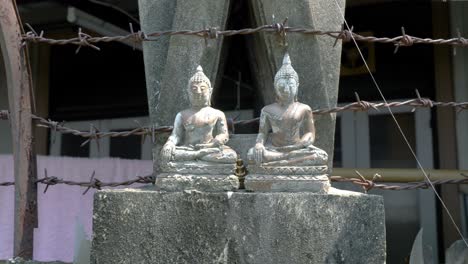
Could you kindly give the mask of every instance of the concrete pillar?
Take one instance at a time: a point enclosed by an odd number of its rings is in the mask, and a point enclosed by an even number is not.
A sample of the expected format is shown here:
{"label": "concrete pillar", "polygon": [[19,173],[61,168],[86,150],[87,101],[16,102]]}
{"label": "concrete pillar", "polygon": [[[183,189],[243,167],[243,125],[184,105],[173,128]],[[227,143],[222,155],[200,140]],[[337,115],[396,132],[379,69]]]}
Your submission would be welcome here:
{"label": "concrete pillar", "polygon": [[[189,36],[177,35],[161,37],[152,42],[144,42],[143,47],[146,78],[151,123],[156,126],[173,125],[176,114],[189,106],[188,95],[186,89],[188,81],[195,71],[197,65],[202,65],[204,72],[214,84],[217,77],[218,65],[223,38],[205,40],[197,36]],[[195,30],[218,26],[220,30],[224,29],[226,23],[230,1],[204,0],[177,1],[169,0],[139,0],[139,7],[142,30],[146,33],[167,30]]]}
{"label": "concrete pillar", "polygon": [[[189,104],[189,99],[186,90],[189,78],[194,74],[197,66],[202,65],[204,72],[211,80],[212,84],[216,83],[217,74],[223,38],[211,39],[206,39],[195,36],[176,35],[160,37],[156,41],[144,42],[143,47],[146,81],[151,125],[158,126],[172,126],[176,115],[180,111],[187,108]],[[155,31],[174,30],[197,30],[212,27],[218,27],[222,31],[226,24],[230,1],[204,0],[186,0],[182,1],[164,0],[139,0],[139,8],[142,31],[148,34]],[[158,135],[153,149],[154,171],[159,171],[158,161],[159,152],[168,135]]]}
{"label": "concrete pillar", "polygon": [[[253,72],[257,73],[256,83],[263,97],[265,104],[274,102],[274,96],[273,83],[274,75],[281,65],[285,50],[289,52],[294,69],[298,72],[300,82],[298,100],[309,105],[314,109],[335,107],[337,102],[341,53],[341,40],[334,47],[335,39],[325,36],[315,36],[293,33],[286,35],[286,47],[279,34],[261,33],[255,38],[254,51],[256,56],[251,56]],[[310,29],[339,31],[343,22],[343,14],[346,0],[338,0],[341,11],[334,1],[326,0],[309,1],[305,0],[252,0],[252,12],[255,23],[259,25],[281,23],[287,17],[287,26],[294,27],[304,27]],[[335,114],[315,115],[317,136],[316,145],[326,151],[329,155],[329,167],[332,168],[335,124]]]}

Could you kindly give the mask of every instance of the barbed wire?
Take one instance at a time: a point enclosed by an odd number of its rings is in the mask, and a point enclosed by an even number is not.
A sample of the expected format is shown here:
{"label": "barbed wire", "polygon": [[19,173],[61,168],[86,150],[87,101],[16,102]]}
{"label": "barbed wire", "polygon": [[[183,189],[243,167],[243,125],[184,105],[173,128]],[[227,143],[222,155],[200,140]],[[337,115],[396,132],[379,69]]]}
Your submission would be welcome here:
{"label": "barbed wire", "polygon": [[[334,182],[349,182],[362,187],[364,190],[366,192],[372,189],[393,190],[405,190],[426,189],[430,187],[430,183],[426,181],[417,182],[401,185],[393,185],[378,183],[376,181],[377,178],[380,178],[380,175],[376,174],[371,181],[362,176],[357,170],[356,172],[360,178],[351,178],[339,176],[330,176],[330,180]],[[432,181],[430,182],[434,185],[453,184],[467,184],[468,182],[468,175],[461,173],[461,175],[467,178],[463,179],[444,179]]]}
{"label": "barbed wire", "polygon": [[377,43],[392,44],[396,46],[395,52],[402,46],[411,46],[415,44],[449,45],[458,46],[468,46],[468,40],[460,35],[459,31],[457,37],[448,39],[437,39],[416,37],[406,34],[404,27],[401,28],[402,35],[394,37],[386,37],[364,36],[353,32],[353,27],[350,31],[342,27],[342,30],[336,31],[317,30],[303,27],[291,27],[286,25],[288,19],[284,19],[283,23],[276,23],[269,25],[264,25],[254,28],[246,28],[235,30],[219,30],[218,27],[212,27],[196,30],[170,30],[153,32],[148,34],[140,30],[135,32],[131,23],[129,24],[130,34],[119,36],[109,36],[95,37],[82,33],[81,28],[78,32],[77,37],[65,39],[53,39],[44,37],[44,30],[38,34],[32,27],[28,26],[31,30],[23,35],[23,46],[27,43],[46,43],[52,45],[76,45],[80,47],[85,46],[100,50],[95,44],[102,42],[114,42],[131,41],[135,43],[140,43],[144,41],[154,41],[163,36],[171,36],[180,35],[201,37],[207,39],[216,39],[222,36],[247,35],[261,32],[272,33],[276,33],[285,38],[287,33],[327,36],[336,39],[335,45],[339,39],[346,43],[353,39],[360,42]]}
{"label": "barbed wire", "polygon": [[0,182],[0,186],[11,186],[15,184],[14,182]]}
{"label": "barbed wire", "polygon": [[[70,134],[86,138],[82,145],[83,146],[90,142],[92,140],[96,140],[107,137],[126,137],[134,135],[142,136],[144,141],[148,135],[154,143],[155,139],[155,135],[159,133],[166,133],[172,131],[172,126],[163,126],[159,127],[151,126],[142,126],[137,123],[138,127],[130,131],[106,132],[99,131],[94,125],[90,124],[90,131],[81,131],[64,126],[64,122],[59,122],[33,115],[33,120],[37,122],[37,126],[51,129],[52,131],[64,134]],[[324,114],[335,113],[345,111],[362,111],[379,110],[380,108],[409,106],[414,108],[413,110],[424,107],[431,108],[435,106],[440,107],[453,107],[457,112],[468,109],[468,102],[439,102],[420,97],[419,93],[416,91],[418,98],[402,101],[398,101],[386,103],[374,103],[360,100],[358,95],[356,94],[357,101],[349,104],[328,109],[322,109],[314,110],[313,113],[319,115]],[[241,126],[258,123],[259,118],[256,118],[248,120],[228,120],[230,128],[234,125]],[[5,120],[9,118],[9,112],[6,110],[0,110],[0,119]]]}
{"label": "barbed wire", "polygon": [[[54,131],[65,134],[71,134],[87,138],[82,144],[82,147],[92,140],[96,140],[106,137],[126,137],[132,135],[151,136],[154,143],[156,133],[172,132],[172,126],[155,127],[153,126],[147,127],[141,126],[130,131],[110,132],[101,132],[91,124],[90,131],[80,131],[63,126],[63,122],[59,122],[33,115],[33,120],[37,121],[37,126],[48,128]],[[423,99],[416,90],[417,98],[403,101],[384,103],[375,103],[360,100],[358,95],[356,94],[357,101],[346,105],[327,109],[323,109],[313,110],[314,114],[323,114],[334,113],[344,111],[362,111],[379,110],[379,108],[410,106],[414,108],[427,107],[431,108],[435,106],[440,107],[452,107],[459,111],[468,110],[468,102],[439,102],[424,98]],[[56,177],[49,177],[45,171],[46,177],[36,180],[36,183],[46,184],[45,192],[50,185],[63,184],[75,186],[87,187],[85,193],[91,188],[100,189],[103,187],[111,187],[126,186],[138,183],[146,184],[149,183],[154,183],[155,179],[154,175],[144,176],[138,176],[134,179],[120,182],[103,182],[95,178],[93,173],[89,182],[79,182],[63,180]],[[366,191],[374,188],[386,190],[410,190],[424,188],[428,188],[429,182],[419,182],[406,185],[391,185],[376,183],[375,179],[371,180],[367,180],[357,172],[360,178],[349,178],[338,176],[331,176],[330,179],[336,182],[349,182],[361,186]],[[468,178],[466,179],[454,179],[438,180],[431,182],[434,184],[461,184],[468,183]],[[236,125],[244,125],[258,123],[259,117],[254,119],[246,120],[230,121]],[[0,119],[9,120],[9,112],[6,110],[0,110]],[[1,182],[0,186],[12,186],[15,182]]]}
{"label": "barbed wire", "polygon": [[[87,193],[90,189],[95,189],[100,190],[105,187],[114,187],[129,186],[135,184],[155,184],[156,176],[152,175],[142,176],[137,175],[134,179],[130,179],[125,181],[113,182],[105,182],[100,180],[95,177],[95,171],[93,171],[90,177],[90,181],[76,181],[64,180],[54,176],[48,176],[47,170],[44,170],[46,176],[37,180],[34,182],[46,185],[43,193],[47,192],[49,187],[60,184],[64,185],[85,187],[86,188],[82,195]],[[363,177],[357,170],[356,172],[360,178],[350,178],[339,176],[330,176],[329,179],[333,182],[349,182],[363,188],[365,192],[367,192],[373,189],[390,190],[399,190],[397,191],[405,190],[426,189],[431,185],[427,182],[416,182],[403,185],[394,185],[384,184],[376,182],[379,177],[374,176],[372,180],[369,180]],[[445,179],[432,181],[432,185],[453,184],[468,184],[468,175],[462,174],[467,179]],[[0,182],[0,186],[13,186],[15,182]]]}
{"label": "barbed wire", "polygon": [[[132,185],[137,183],[142,184],[155,183],[155,176],[151,175],[143,176],[136,176],[136,178],[130,180],[117,182],[104,182],[96,178],[95,177],[95,171],[93,171],[88,182],[84,181],[76,181],[64,180],[59,178],[55,176],[48,176],[47,170],[45,170],[45,177],[36,180],[35,183],[45,184],[46,186],[43,193],[46,193],[49,187],[54,185],[61,184],[71,186],[75,186],[86,187],[86,189],[83,193],[83,195],[87,193],[91,188],[100,190],[105,187],[112,187],[127,186]],[[0,186],[11,186],[15,184],[14,182],[1,182]]]}

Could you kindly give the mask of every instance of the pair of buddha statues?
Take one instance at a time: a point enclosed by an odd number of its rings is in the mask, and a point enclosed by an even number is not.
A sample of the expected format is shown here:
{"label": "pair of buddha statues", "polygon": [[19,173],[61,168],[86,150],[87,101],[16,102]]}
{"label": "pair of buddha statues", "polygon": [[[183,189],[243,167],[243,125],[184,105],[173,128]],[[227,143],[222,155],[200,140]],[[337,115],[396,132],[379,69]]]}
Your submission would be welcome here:
{"label": "pair of buddha statues", "polygon": [[[257,174],[281,174],[285,177],[308,173],[307,168],[315,168],[319,167],[326,172],[328,157],[326,152],[318,148],[314,144],[316,134],[312,109],[307,105],[297,101],[299,82],[298,74],[292,67],[289,55],[285,54],[281,67],[274,77],[274,87],[277,99],[275,103],[265,106],[261,112],[259,130],[255,145],[250,148],[247,155],[249,172],[253,172]],[[238,156],[235,151],[226,145],[229,139],[228,128],[226,118],[223,112],[210,106],[212,90],[211,83],[199,65],[196,72],[188,82],[188,91],[191,107],[178,113],[175,119],[173,130],[160,152],[160,165],[163,172],[186,174],[201,174],[208,175],[233,174]]]}

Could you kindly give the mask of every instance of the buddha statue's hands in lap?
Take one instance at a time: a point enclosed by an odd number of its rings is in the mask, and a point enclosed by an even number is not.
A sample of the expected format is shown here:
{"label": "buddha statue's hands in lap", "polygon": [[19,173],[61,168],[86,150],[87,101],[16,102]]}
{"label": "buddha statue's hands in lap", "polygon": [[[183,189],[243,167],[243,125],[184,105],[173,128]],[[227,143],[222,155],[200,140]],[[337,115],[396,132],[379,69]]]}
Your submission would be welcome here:
{"label": "buddha statue's hands in lap", "polygon": [[197,161],[206,164],[212,163],[217,164],[235,164],[238,155],[231,149],[225,145],[229,138],[227,123],[224,113],[211,107],[210,104],[212,89],[210,81],[203,72],[201,66],[198,66],[197,71],[190,80],[188,86],[188,91],[191,107],[178,113],[175,119],[174,127],[172,133],[163,147],[161,151],[161,163],[163,167],[168,163]]}
{"label": "buddha statue's hands in lap", "polygon": [[297,97],[299,82],[298,75],[292,67],[288,53],[284,57],[282,66],[275,76],[274,85],[277,102],[266,106],[261,111],[259,131],[255,146],[249,150],[248,155],[249,163],[264,166],[305,166],[326,165],[328,160],[328,156],[326,152],[314,146],[315,136],[315,128],[312,110],[308,105],[297,102]]}

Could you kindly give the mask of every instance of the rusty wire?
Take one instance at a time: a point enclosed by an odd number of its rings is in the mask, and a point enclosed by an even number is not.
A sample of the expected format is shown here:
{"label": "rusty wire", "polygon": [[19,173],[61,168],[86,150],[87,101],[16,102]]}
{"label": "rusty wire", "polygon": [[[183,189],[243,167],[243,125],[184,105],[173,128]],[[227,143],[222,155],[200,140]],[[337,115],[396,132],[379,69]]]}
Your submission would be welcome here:
{"label": "rusty wire", "polygon": [[150,41],[154,41],[163,36],[186,35],[200,37],[207,39],[216,39],[222,36],[245,35],[254,34],[259,32],[274,33],[284,36],[291,33],[310,35],[318,35],[331,37],[337,40],[341,40],[348,43],[353,37],[356,41],[364,42],[392,44],[396,47],[395,52],[402,46],[411,46],[415,44],[449,45],[458,46],[468,46],[468,40],[460,35],[454,38],[446,39],[440,39],[422,38],[413,36],[406,34],[404,28],[402,28],[402,35],[390,38],[388,37],[363,36],[353,32],[354,29],[348,30],[343,27],[340,31],[331,31],[317,30],[301,27],[290,27],[286,25],[287,19],[282,22],[269,25],[264,25],[254,28],[247,28],[236,30],[220,30],[216,27],[212,27],[198,30],[176,30],[158,31],[148,34],[142,31],[134,32],[132,24],[130,24],[130,34],[121,36],[110,36],[94,37],[83,34],[80,29],[77,37],[66,39],[52,39],[44,37],[43,31],[39,34],[32,29],[23,35],[23,44],[28,43],[46,43],[52,45],[69,45],[86,46],[99,49],[94,44],[101,42],[119,42],[131,40],[135,42]]}
{"label": "rusty wire", "polygon": [[426,107],[431,108],[435,106],[442,107],[453,107],[457,112],[468,109],[468,102],[459,102],[461,103],[453,102],[437,102],[426,98],[422,98],[418,97],[420,98],[410,99],[405,101],[382,103],[376,103],[365,101],[358,100],[358,101],[348,104],[344,106],[327,109],[323,109],[315,110],[313,114],[324,114],[328,113],[339,112],[347,110],[358,111],[368,111],[372,109],[377,110],[381,108],[395,107],[410,106],[414,108],[422,107]]}
{"label": "rusty wire", "polygon": [[[143,141],[147,136],[151,138],[154,143],[155,139],[155,135],[159,133],[172,132],[172,126],[163,126],[159,127],[149,126],[140,126],[130,131],[108,132],[103,132],[91,125],[89,131],[81,131],[64,126],[63,122],[59,122],[33,115],[33,120],[35,120],[38,127],[43,127],[51,129],[53,131],[65,134],[70,134],[86,138],[86,141],[82,144],[85,145],[92,140],[98,140],[105,137],[125,137],[133,135],[143,136]],[[362,111],[379,110],[379,108],[396,107],[411,106],[409,107],[417,108],[424,107],[431,108],[435,106],[440,107],[452,107],[458,112],[464,110],[468,110],[468,102],[438,102],[425,98],[421,98],[417,92],[418,98],[395,102],[383,103],[374,103],[360,100],[358,95],[357,97],[357,101],[349,104],[328,109],[320,109],[312,111],[315,114],[322,114],[335,113],[345,111]],[[256,118],[248,120],[236,120],[232,121],[232,125],[239,125],[239,126],[258,123],[259,118]],[[9,114],[7,110],[2,110],[0,113],[0,119],[8,120]]]}
{"label": "rusty wire", "polygon": [[63,122],[52,121],[52,120],[33,115],[33,120],[37,121],[37,126],[40,127],[50,128],[53,131],[65,134],[70,134],[83,137],[88,139],[81,145],[83,146],[90,142],[90,140],[98,140],[105,137],[127,137],[133,135],[139,135],[144,137],[151,136],[153,143],[155,140],[155,135],[158,133],[171,132],[173,127],[169,126],[155,127],[154,126],[146,127],[141,126],[132,130],[128,131],[112,132],[102,132],[92,125],[90,127],[90,131],[81,131],[63,126]]}
{"label": "rusty wire", "polygon": [[0,182],[0,186],[11,186],[15,184],[14,182]]}
{"label": "rusty wire", "polygon": [[[78,186],[86,188],[82,195],[87,193],[91,189],[96,189],[100,190],[105,187],[111,187],[129,186],[135,184],[155,184],[156,177],[153,175],[141,176],[137,176],[133,179],[130,179],[126,181],[116,182],[103,182],[95,177],[95,172],[92,173],[90,177],[90,181],[74,181],[64,180],[54,176],[48,176],[47,170],[45,170],[45,177],[44,177],[37,180],[34,182],[46,185],[44,192],[45,194],[49,187],[59,184],[71,186]],[[416,182],[403,185],[394,185],[384,184],[376,182],[376,177],[372,180],[366,179],[359,174],[360,178],[348,178],[340,176],[331,176],[329,177],[332,182],[349,182],[363,188],[365,192],[372,190],[370,189],[393,190],[399,190],[397,191],[405,190],[426,189],[430,186],[428,182]],[[468,177],[465,179],[445,179],[432,181],[432,185],[453,184],[468,184]],[[11,186],[15,184],[14,182],[0,182],[0,186]]]}
{"label": "rusty wire", "polygon": [[40,179],[36,180],[36,184],[37,183],[45,184],[46,186],[43,193],[46,193],[49,187],[55,185],[59,184],[63,184],[71,186],[75,186],[86,187],[85,192],[84,190],[83,195],[87,193],[91,188],[100,190],[104,187],[111,187],[128,186],[136,183],[145,184],[151,183],[154,184],[156,178],[152,175],[144,176],[136,176],[136,178],[130,180],[118,182],[104,182],[96,178],[95,177],[95,171],[92,172],[89,182],[81,182],[64,180],[54,176],[48,176],[47,170],[45,170],[45,177]]}
{"label": "rusty wire", "polygon": [[[417,182],[401,185],[393,185],[378,183],[374,180],[368,180],[363,177],[357,178],[349,178],[338,176],[330,176],[330,180],[336,182],[349,182],[362,187],[366,192],[372,189],[393,190],[409,190],[422,189],[426,189],[430,187],[430,183],[426,181]],[[443,179],[439,180],[431,181],[433,185],[452,184],[468,184],[468,178],[465,179]]]}
{"label": "rusty wire", "polygon": [[[86,188],[82,195],[87,193],[91,189],[96,189],[100,190],[105,187],[112,187],[127,186],[132,185],[137,183],[142,184],[155,184],[155,176],[151,175],[143,176],[136,176],[136,178],[125,181],[117,182],[104,182],[96,178],[95,177],[95,171],[93,171],[90,177],[90,181],[74,181],[64,180],[59,178],[55,176],[48,176],[47,170],[45,170],[45,177],[36,180],[35,183],[38,183],[46,185],[43,193],[47,192],[49,187],[54,185],[61,184],[71,186],[78,186]],[[15,184],[14,182],[0,182],[0,186],[11,186]]]}

